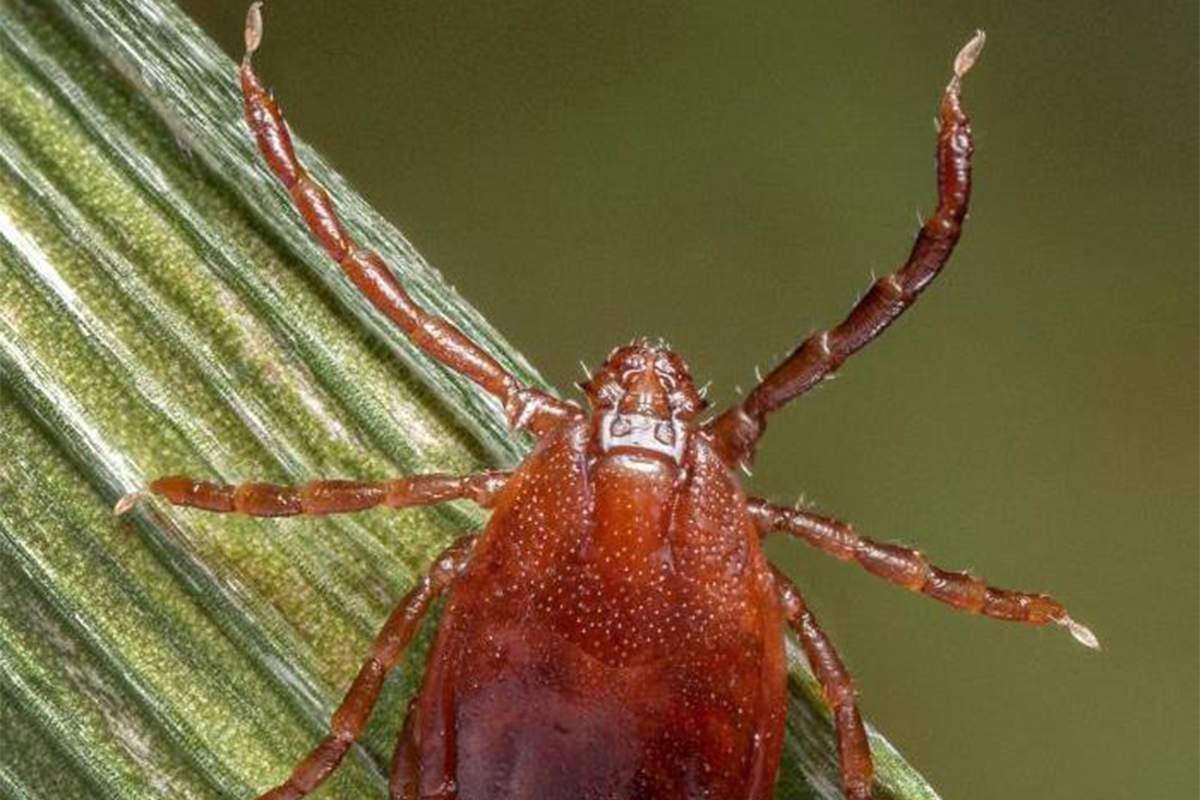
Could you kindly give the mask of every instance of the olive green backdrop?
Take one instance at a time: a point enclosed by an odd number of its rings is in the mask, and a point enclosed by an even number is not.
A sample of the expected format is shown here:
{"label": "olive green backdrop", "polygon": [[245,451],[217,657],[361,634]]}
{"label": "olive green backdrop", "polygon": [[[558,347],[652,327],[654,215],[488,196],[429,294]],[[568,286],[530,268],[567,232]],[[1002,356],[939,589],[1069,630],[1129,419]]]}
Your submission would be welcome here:
{"label": "olive green backdrop", "polygon": [[[846,366],[840,379],[775,417],[747,488],[788,503],[800,497],[880,538],[918,545],[940,566],[972,569],[1002,586],[1052,592],[1101,637],[1103,653],[1087,652],[1059,630],[1035,630],[965,617],[788,542],[773,543],[772,554],[797,578],[858,679],[865,711],[949,800],[1195,798],[1198,765],[1197,472],[1197,24],[1195,3],[598,3],[280,2],[270,4],[260,65],[295,127],[347,174],[553,383],[569,393],[581,370],[633,336],[665,337],[722,406],[810,330],[836,322],[876,273],[898,267],[932,198],[933,114],[954,53],[978,26],[988,30],[988,48],[965,89],[978,140],[973,214],[950,270],[892,332]],[[244,2],[195,0],[184,4],[231,53],[239,53]]]}

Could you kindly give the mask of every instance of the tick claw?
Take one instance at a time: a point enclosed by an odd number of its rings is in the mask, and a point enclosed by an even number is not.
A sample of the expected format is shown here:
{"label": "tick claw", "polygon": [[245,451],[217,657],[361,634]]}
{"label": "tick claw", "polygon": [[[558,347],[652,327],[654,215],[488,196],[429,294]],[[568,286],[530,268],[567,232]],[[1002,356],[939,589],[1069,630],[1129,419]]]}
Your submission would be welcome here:
{"label": "tick claw", "polygon": [[959,91],[962,79],[968,71],[972,68],[982,51],[986,40],[986,36],[983,30],[977,30],[975,35],[959,52],[954,60],[953,68],[954,74],[947,88],[947,92],[955,94]]}
{"label": "tick claw", "polygon": [[129,511],[140,502],[148,497],[147,493],[139,490],[127,493],[120,498],[113,507],[113,516],[120,517]]}
{"label": "tick claw", "polygon": [[1094,650],[1100,650],[1101,647],[1098,639],[1090,629],[1068,617],[1064,617],[1059,623],[1066,627],[1075,640],[1087,647]]}
{"label": "tick claw", "polygon": [[247,12],[245,31],[245,44],[246,48],[245,57],[247,61],[258,48],[261,43],[263,27],[261,8],[263,2],[257,1],[251,4]]}
{"label": "tick claw", "polygon": [[957,55],[954,62],[954,70],[956,77],[961,79],[972,67],[983,49],[986,39],[985,31],[977,30],[975,35],[960,51]]}

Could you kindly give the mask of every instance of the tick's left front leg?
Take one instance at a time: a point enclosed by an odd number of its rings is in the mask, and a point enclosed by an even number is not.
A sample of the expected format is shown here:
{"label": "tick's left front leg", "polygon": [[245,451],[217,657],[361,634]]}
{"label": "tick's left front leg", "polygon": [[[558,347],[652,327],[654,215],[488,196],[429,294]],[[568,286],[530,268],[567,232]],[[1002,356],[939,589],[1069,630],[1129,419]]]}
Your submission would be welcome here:
{"label": "tick's left front leg", "polygon": [[1098,640],[1090,630],[1072,619],[1062,604],[1047,595],[999,589],[968,573],[946,571],[931,565],[919,551],[895,545],[884,544],[860,535],[848,524],[797,509],[773,505],[759,498],[750,498],[747,507],[763,536],[779,532],[790,534],[841,560],[856,562],[868,571],[912,591],[921,593],[955,608],[994,618],[1040,625],[1052,622],[1066,627],[1078,642],[1098,650]]}
{"label": "tick's left front leg", "polygon": [[245,33],[246,49],[240,73],[246,120],[270,169],[288,191],[310,231],[357,289],[422,351],[482,387],[500,402],[511,425],[540,437],[581,413],[577,407],[523,384],[486,351],[447,319],[425,309],[413,299],[377,253],[356,243],[343,226],[327,192],[308,174],[297,157],[282,112],[252,67],[252,57],[262,40],[261,2],[253,2],[248,10]]}
{"label": "tick's left front leg", "polygon": [[811,667],[821,686],[833,716],[844,790],[847,800],[872,800],[873,764],[867,735],[857,707],[856,694],[851,678],[832,643],[826,636],[795,585],[777,569],[772,568],[777,597],[784,610],[787,621],[797,635]]}

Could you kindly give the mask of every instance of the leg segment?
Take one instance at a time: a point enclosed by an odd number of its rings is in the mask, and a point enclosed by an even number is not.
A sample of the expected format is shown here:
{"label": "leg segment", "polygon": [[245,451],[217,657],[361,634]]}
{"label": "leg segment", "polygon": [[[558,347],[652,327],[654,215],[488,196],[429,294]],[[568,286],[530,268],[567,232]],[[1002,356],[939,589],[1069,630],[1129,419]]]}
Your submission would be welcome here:
{"label": "leg segment", "polygon": [[415,718],[418,694],[410,703],[405,718],[402,730],[394,752],[391,774],[389,780],[389,800],[418,800],[418,769],[415,736]]}
{"label": "leg segment", "polygon": [[936,212],[924,223],[906,263],[898,272],[880,278],[837,327],[810,336],[741,401],[704,427],[713,435],[719,453],[729,465],[750,459],[766,427],[766,415],[803,394],[836,371],[845,360],[879,335],[916,300],[947,262],[958,240],[967,211],[970,188],[970,162],[973,146],[969,122],[960,104],[960,82],[982,49],[984,38],[981,31],[964,47],[955,60],[954,73],[941,102],[937,152],[939,203]]}
{"label": "leg segment", "polygon": [[824,633],[795,585],[777,569],[772,568],[778,599],[785,611],[787,621],[797,635],[811,667],[823,689],[826,700],[832,711],[837,738],[844,790],[847,800],[871,800],[873,765],[868,739],[857,707],[856,696],[852,681],[833,645]]}
{"label": "leg segment", "polygon": [[394,322],[418,348],[481,386],[500,401],[512,426],[527,429],[539,436],[554,428],[562,420],[580,414],[577,408],[536,390],[522,387],[498,362],[445,319],[428,312],[416,304],[377,254],[356,244],[342,226],[328,194],[306,172],[296,156],[283,115],[253,69],[250,59],[262,40],[261,2],[254,2],[248,11],[246,31],[246,52],[240,72],[246,119],[270,168],[288,190],[314,236],[357,287],[377,309]]}
{"label": "leg segment", "polygon": [[453,544],[439,556],[431,569],[393,611],[375,641],[371,651],[338,709],[333,713],[329,735],[299,763],[284,783],[259,796],[258,800],[298,800],[311,792],[332,774],[352,744],[362,732],[382,687],[386,674],[397,664],[420,624],[431,603],[452,583],[468,562],[474,538],[464,537]]}
{"label": "leg segment", "polygon": [[[509,472],[484,472],[466,476],[431,474],[381,481],[317,480],[298,486],[281,486],[267,483],[217,484],[180,476],[158,478],[148,486],[148,492],[161,496],[174,505],[193,507],[219,513],[236,512],[257,517],[273,517],[356,512],[382,505],[392,508],[429,505],[459,499],[470,499],[486,509],[490,507],[510,476]],[[121,497],[113,511],[119,516],[132,508],[145,493],[135,492]]]}
{"label": "leg segment", "polygon": [[856,562],[868,571],[912,591],[921,593],[959,609],[994,618],[1040,625],[1052,622],[1066,627],[1076,640],[1089,647],[1099,648],[1097,638],[1087,628],[1071,619],[1062,605],[1049,596],[994,588],[975,576],[965,573],[945,571],[931,565],[918,550],[880,543],[860,535],[848,524],[800,510],[772,505],[761,499],[753,498],[748,503],[748,509],[764,536],[777,532],[792,534],[841,560]]}

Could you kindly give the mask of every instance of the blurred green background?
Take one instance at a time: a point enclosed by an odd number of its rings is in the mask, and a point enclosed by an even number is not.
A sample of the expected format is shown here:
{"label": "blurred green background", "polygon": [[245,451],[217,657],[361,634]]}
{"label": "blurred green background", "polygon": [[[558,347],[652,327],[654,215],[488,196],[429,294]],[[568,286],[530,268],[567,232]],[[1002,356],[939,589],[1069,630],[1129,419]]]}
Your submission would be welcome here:
{"label": "blurred green background", "polygon": [[[274,2],[259,64],[297,130],[326,154],[553,383],[565,391],[616,344],[642,334],[668,339],[722,407],[812,329],[836,322],[875,274],[898,267],[933,196],[933,115],[954,54],[978,26],[989,33],[988,48],[965,90],[978,141],[973,216],[949,272],[895,329],[844,369],[841,379],[774,418],[747,489],[787,503],[801,496],[879,538],[918,545],[943,568],[971,568],[1000,586],[1052,592],[1101,637],[1104,651],[1089,653],[1059,630],[1032,630],[958,615],[787,541],[771,544],[772,556],[795,576],[859,682],[864,710],[948,799],[1196,798],[1198,762],[1197,174],[1197,7],[1192,3],[628,3]],[[182,3],[231,54],[240,54],[243,0],[194,0]]]}

